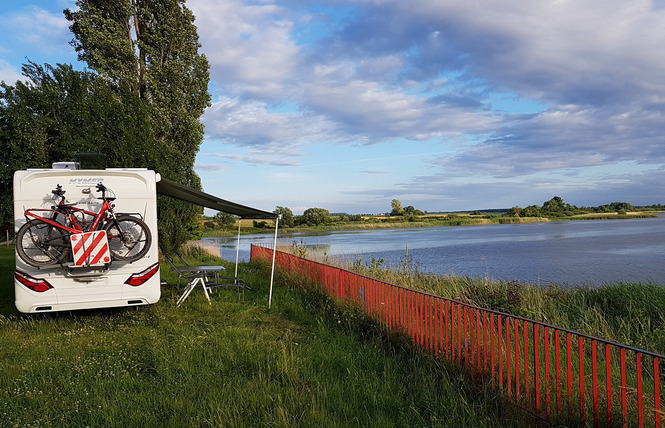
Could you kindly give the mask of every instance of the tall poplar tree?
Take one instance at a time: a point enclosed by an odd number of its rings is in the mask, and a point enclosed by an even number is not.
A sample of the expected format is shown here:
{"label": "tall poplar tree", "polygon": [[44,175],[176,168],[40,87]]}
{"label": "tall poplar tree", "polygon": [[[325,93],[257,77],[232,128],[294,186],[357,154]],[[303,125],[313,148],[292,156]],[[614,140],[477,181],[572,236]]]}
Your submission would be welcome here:
{"label": "tall poplar tree", "polygon": [[[200,180],[193,168],[196,154],[203,139],[203,126],[199,119],[211,101],[207,89],[209,78],[207,58],[198,52],[200,45],[193,14],[185,5],[185,0],[77,0],[78,11],[64,10],[65,17],[71,22],[70,29],[75,36],[71,43],[81,60],[119,91],[128,91],[136,94],[141,101],[151,107],[151,130],[155,147],[145,148],[151,151],[158,151],[160,155],[155,165],[145,165],[160,172],[164,177],[200,189]],[[160,197],[160,244],[165,251],[172,251],[187,238],[187,227],[193,224],[201,209],[182,202]]]}

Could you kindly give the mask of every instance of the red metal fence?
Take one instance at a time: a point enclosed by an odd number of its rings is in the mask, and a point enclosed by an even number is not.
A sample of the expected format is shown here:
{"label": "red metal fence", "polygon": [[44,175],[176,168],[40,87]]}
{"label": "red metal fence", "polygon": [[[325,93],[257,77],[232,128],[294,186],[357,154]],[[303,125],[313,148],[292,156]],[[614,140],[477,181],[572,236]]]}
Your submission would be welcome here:
{"label": "red metal fence", "polygon": [[[276,267],[321,285],[324,291],[341,303],[358,305],[372,318],[386,327],[407,334],[415,344],[428,351],[436,358],[443,358],[462,367],[473,376],[501,390],[511,399],[546,417],[562,417],[583,425],[604,426],[662,426],[660,362],[665,356],[524,318],[477,307],[461,302],[394,285],[359,275],[352,272],[276,251]],[[272,248],[252,245],[251,260],[272,258]]]}

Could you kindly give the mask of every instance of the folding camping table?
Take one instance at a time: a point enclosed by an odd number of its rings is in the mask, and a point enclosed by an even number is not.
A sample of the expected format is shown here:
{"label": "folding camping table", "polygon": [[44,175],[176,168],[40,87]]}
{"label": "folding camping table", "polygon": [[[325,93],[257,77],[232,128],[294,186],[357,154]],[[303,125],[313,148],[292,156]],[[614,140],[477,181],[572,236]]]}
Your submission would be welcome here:
{"label": "folding camping table", "polygon": [[189,295],[197,285],[200,285],[203,289],[205,295],[210,303],[210,299],[206,283],[210,274],[218,275],[220,271],[226,270],[220,266],[194,266],[196,267],[178,268],[182,272],[190,272],[183,275],[189,282],[184,292],[177,302],[177,306],[184,302]]}
{"label": "folding camping table", "polygon": [[[196,266],[178,267],[179,274],[184,278],[190,280],[184,292],[177,302],[177,306],[183,303],[197,285],[201,286],[207,299],[210,303],[208,288],[224,286],[250,289],[241,278],[236,277],[220,276],[220,272],[226,271],[223,266]],[[225,279],[232,280],[234,283],[221,283],[219,279]],[[212,276],[213,281],[210,281]]]}

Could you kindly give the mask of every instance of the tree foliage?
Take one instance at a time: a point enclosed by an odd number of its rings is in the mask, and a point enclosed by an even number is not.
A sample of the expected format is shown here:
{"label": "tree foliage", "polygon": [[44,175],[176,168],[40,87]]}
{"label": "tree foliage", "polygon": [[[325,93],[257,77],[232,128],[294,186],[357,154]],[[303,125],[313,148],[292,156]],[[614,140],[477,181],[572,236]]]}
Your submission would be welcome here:
{"label": "tree foliage", "polygon": [[[0,142],[5,152],[0,164],[0,187],[11,190],[14,171],[27,168],[47,168],[54,161],[73,160],[75,154],[81,152],[101,152],[106,154],[108,166],[126,166],[147,167],[162,164],[164,152],[159,150],[152,132],[150,106],[141,102],[135,94],[123,90],[115,91],[94,73],[76,71],[70,65],[42,66],[30,62],[23,66],[23,74],[28,78],[27,82],[18,81],[14,86],[0,83]],[[1,218],[4,223],[12,220],[12,192],[3,192],[0,197]]]}
{"label": "tree foliage", "polygon": [[[8,156],[0,162],[0,185],[11,188],[13,170],[29,167],[47,167],[54,161],[71,160],[76,152],[106,153],[109,167],[144,167],[156,170],[165,178],[200,189],[200,179],[192,168],[203,136],[203,127],[199,120],[210,100],[207,87],[209,79],[207,58],[198,52],[200,46],[192,12],[186,8],[184,0],[77,0],[77,11],[64,10],[74,37],[71,43],[81,60],[88,64],[89,71],[75,71],[70,65],[40,66],[30,62],[23,67],[23,73],[28,79],[27,83],[17,82],[13,87],[3,82],[0,94],[0,142]],[[202,211],[200,207],[160,196],[158,200],[159,208],[160,244],[165,251],[172,251],[188,238],[187,234],[200,228],[198,217]],[[11,219],[11,200],[6,191],[0,200],[0,218],[3,222]]]}
{"label": "tree foliage", "polygon": [[316,225],[331,223],[332,222],[332,218],[329,211],[324,208],[309,208],[304,211],[302,216],[299,217],[298,224],[315,226]]}
{"label": "tree foliage", "polygon": [[406,206],[403,211],[403,215],[408,216],[415,216],[424,215],[423,211],[420,210],[415,208],[412,206]]}
{"label": "tree foliage", "polygon": [[391,202],[391,211],[390,215],[393,216],[399,216],[404,214],[404,210],[403,210],[401,201],[397,200],[398,199],[393,199]]}
{"label": "tree foliage", "polygon": [[512,208],[508,211],[508,215],[523,217],[567,217],[578,214],[589,213],[606,213],[611,212],[624,213],[630,211],[635,211],[636,209],[632,204],[624,202],[614,202],[610,204],[594,207],[580,208],[574,205],[569,204],[563,201],[561,197],[555,196],[548,201],[544,202],[542,206],[532,205],[523,208],[516,206]]}
{"label": "tree foliage", "polygon": [[238,217],[232,214],[219,211],[213,218],[219,225],[220,227],[225,228],[229,228],[235,225]]}
{"label": "tree foliage", "polygon": [[605,205],[600,206],[596,208],[596,212],[621,212],[621,211],[625,212],[636,211],[636,208],[632,204],[625,202],[612,202],[612,203]]}
{"label": "tree foliage", "polygon": [[403,208],[401,201],[395,199],[391,200],[391,209],[390,216],[403,216],[412,218],[416,216],[424,215],[424,212],[410,205]]}
{"label": "tree foliage", "polygon": [[[200,189],[200,180],[193,169],[195,157],[203,138],[203,127],[199,120],[210,100],[207,88],[209,78],[207,58],[198,52],[200,46],[192,12],[186,8],[184,0],[77,0],[78,11],[64,10],[65,16],[71,23],[70,29],[75,36],[71,43],[76,50],[80,60],[85,62],[114,88],[136,94],[141,101],[151,107],[152,131],[157,145],[164,153],[164,159],[154,167],[166,178]],[[174,251],[186,238],[169,223],[190,224],[201,213],[201,209],[180,201],[165,202],[165,197],[160,197],[160,245],[167,252]]]}
{"label": "tree foliage", "polygon": [[293,227],[295,223],[295,218],[291,209],[287,207],[277,206],[273,212],[274,213],[282,216],[281,220],[279,220],[279,227]]}

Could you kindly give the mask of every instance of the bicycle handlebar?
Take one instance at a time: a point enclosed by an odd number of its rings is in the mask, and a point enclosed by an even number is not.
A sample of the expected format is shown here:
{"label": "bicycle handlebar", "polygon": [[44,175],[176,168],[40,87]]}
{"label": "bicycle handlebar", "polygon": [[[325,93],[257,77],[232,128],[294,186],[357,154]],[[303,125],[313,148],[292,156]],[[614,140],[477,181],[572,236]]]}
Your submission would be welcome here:
{"label": "bicycle handlebar", "polygon": [[[65,200],[65,196],[66,191],[61,188],[63,187],[59,184],[57,184],[55,189],[50,192],[57,197],[61,197],[61,205]],[[102,198],[100,199],[106,199],[105,193],[110,190],[100,182],[96,186],[96,191],[98,192],[102,192]],[[109,200],[113,200],[111,199],[109,198]]]}
{"label": "bicycle handlebar", "polygon": [[52,190],[51,193],[59,197],[63,197],[66,192],[67,191],[62,190],[62,186],[59,184],[57,184],[56,189]]}
{"label": "bicycle handlebar", "polygon": [[[101,198],[97,198],[107,201],[112,201],[116,199],[114,194],[112,190],[104,186],[102,182],[101,182],[96,185],[97,192],[101,192],[102,194]],[[107,192],[109,195],[111,196],[107,196]]]}

